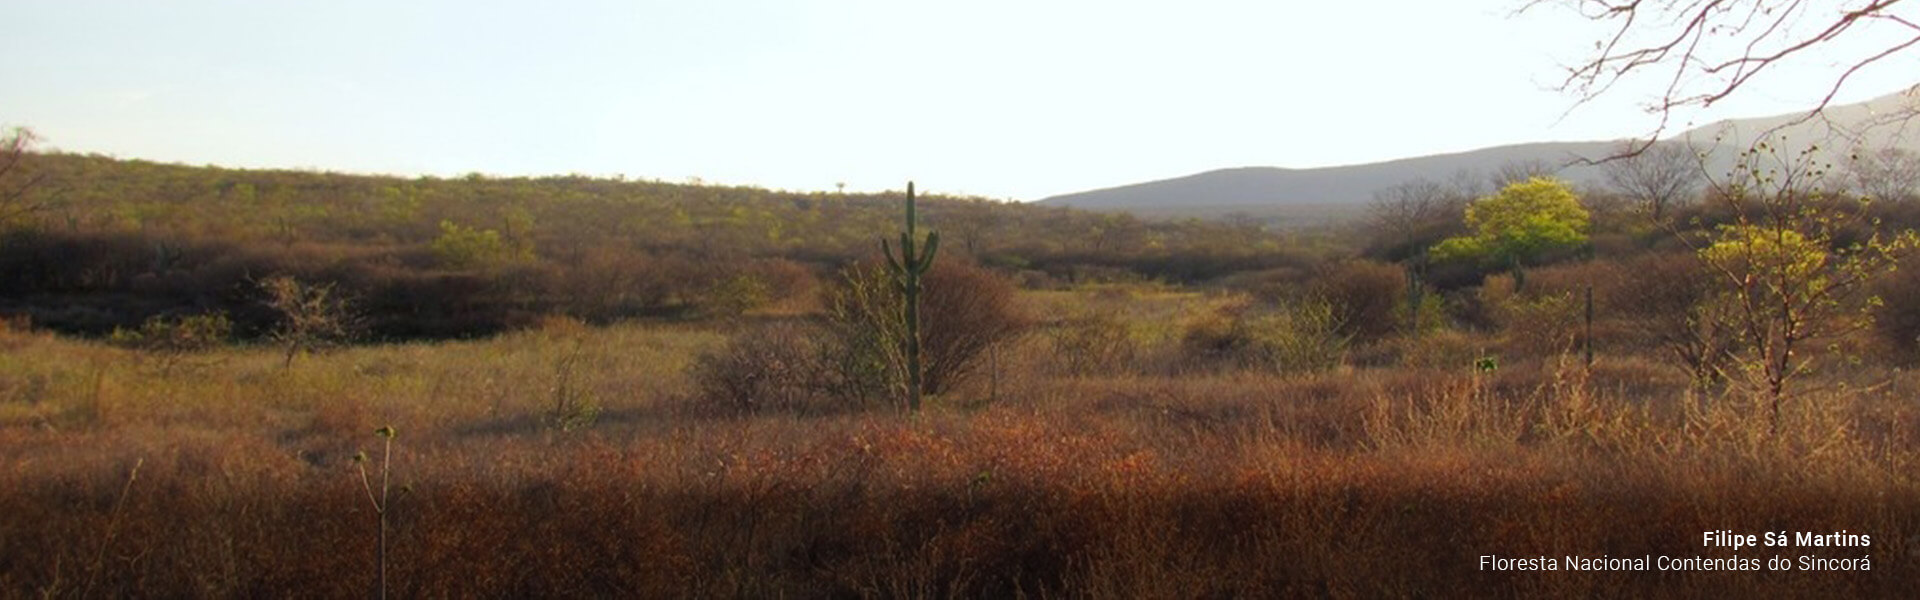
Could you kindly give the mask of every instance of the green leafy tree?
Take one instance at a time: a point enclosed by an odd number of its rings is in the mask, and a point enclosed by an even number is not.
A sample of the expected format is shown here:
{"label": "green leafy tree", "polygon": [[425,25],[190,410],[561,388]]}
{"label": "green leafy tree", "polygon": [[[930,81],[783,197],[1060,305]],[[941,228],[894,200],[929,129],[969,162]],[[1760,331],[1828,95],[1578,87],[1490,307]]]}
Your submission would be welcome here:
{"label": "green leafy tree", "polygon": [[498,231],[490,229],[481,230],[442,220],[440,224],[441,235],[432,242],[431,249],[445,266],[456,269],[480,268],[498,264],[514,254]]}
{"label": "green leafy tree", "polygon": [[1495,194],[1475,200],[1465,208],[1465,220],[1472,231],[1472,235],[1445,239],[1433,249],[1432,255],[1439,260],[1473,260],[1519,268],[1549,252],[1576,248],[1586,243],[1590,216],[1572,190],[1561,180],[1545,177],[1533,177],[1527,180],[1510,184]]}

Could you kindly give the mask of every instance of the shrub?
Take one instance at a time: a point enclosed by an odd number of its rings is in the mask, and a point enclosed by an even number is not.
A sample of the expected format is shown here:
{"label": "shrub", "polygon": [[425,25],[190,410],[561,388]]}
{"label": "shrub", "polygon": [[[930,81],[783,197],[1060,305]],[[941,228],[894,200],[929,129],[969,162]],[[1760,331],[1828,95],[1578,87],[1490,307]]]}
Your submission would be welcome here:
{"label": "shrub", "polygon": [[1068,318],[1046,330],[1046,337],[1051,342],[1052,356],[1061,371],[1071,376],[1083,376],[1110,373],[1127,369],[1133,363],[1138,347],[1132,326],[1108,312],[1089,311]]}
{"label": "shrub", "polygon": [[1875,282],[1873,293],[1881,302],[1873,308],[1874,327],[1879,337],[1893,349],[1899,363],[1910,364],[1920,360],[1920,269],[1908,268],[1889,273]]}
{"label": "shrub", "polygon": [[1511,296],[1497,308],[1504,326],[1504,347],[1509,354],[1518,357],[1540,357],[1561,354],[1572,349],[1577,339],[1583,303],[1569,293],[1558,293],[1535,296]]}
{"label": "shrub", "polygon": [[[583,373],[591,369],[585,365],[587,357],[580,340],[576,339],[570,348],[555,360],[552,380],[549,389],[549,403],[542,420],[549,427],[563,431],[569,431],[591,426],[598,417],[600,409],[594,390]],[[577,322],[570,325],[557,323],[548,330],[557,330],[580,326]]]}
{"label": "shrub", "polygon": [[1517,357],[1553,355],[1567,351],[1574,342],[1581,306],[1570,292],[1547,292],[1535,289],[1530,294],[1516,291],[1515,277],[1508,273],[1488,277],[1476,295],[1479,305],[1503,334],[1503,347],[1508,353]]}
{"label": "shrub", "polygon": [[748,271],[767,286],[767,305],[761,308],[791,312],[811,312],[818,309],[818,300],[820,296],[820,280],[813,268],[803,263],[786,259],[771,259],[755,263]]}
{"label": "shrub", "polygon": [[956,387],[978,372],[990,346],[1008,341],[1023,333],[1028,326],[1028,320],[1015,301],[1015,289],[1010,281],[993,272],[965,262],[950,260],[936,264],[924,278],[921,311],[926,368],[924,387],[927,394],[937,394]]}
{"label": "shrub", "polygon": [[696,387],[695,409],[711,414],[751,414],[767,412],[815,414],[843,411],[863,406],[865,397],[835,393],[845,386],[836,380],[841,369],[831,358],[845,354],[837,350],[835,341],[821,327],[800,323],[772,323],[743,331],[715,352],[697,358],[690,371]]}
{"label": "shrub", "polygon": [[1356,352],[1354,362],[1359,365],[1379,367],[1428,368],[1461,371],[1471,370],[1478,359],[1487,356],[1487,342],[1468,333],[1454,330],[1439,330],[1416,337],[1399,337],[1369,346]]}
{"label": "shrub", "polygon": [[739,317],[747,312],[768,304],[770,297],[769,285],[758,276],[750,273],[742,273],[720,279],[701,292],[698,302],[699,311],[710,317],[726,319]]}
{"label": "shrub", "polygon": [[1730,307],[1714,299],[1714,281],[1697,258],[1687,254],[1669,253],[1647,255],[1622,262],[1619,275],[1595,286],[1595,302],[1611,313],[1618,314],[1642,342],[1656,346],[1674,359],[1670,363],[1684,370],[1694,383],[1704,385],[1719,382],[1724,376],[1732,341],[1723,312]]}
{"label": "shrub", "polygon": [[25,314],[20,314],[16,315],[0,313],[0,333],[17,332],[23,333],[32,331],[32,321],[30,316]]}
{"label": "shrub", "polygon": [[157,358],[162,373],[169,373],[189,355],[216,349],[225,344],[232,332],[232,322],[224,314],[204,314],[178,318],[159,316],[149,318],[137,329],[115,329],[109,341],[116,345],[141,351]]}
{"label": "shrub", "polygon": [[284,346],[283,368],[289,368],[295,356],[302,350],[311,351],[325,348],[347,339],[355,328],[346,300],[339,295],[331,284],[309,284],[287,276],[278,276],[259,282],[260,290],[266,294],[265,303],[282,317],[272,337]]}
{"label": "shrub", "polygon": [[[933,396],[950,390],[978,372],[989,346],[1013,339],[1027,328],[1027,320],[1014,301],[1014,286],[1004,278],[983,268],[958,261],[937,262],[923,278],[920,311],[924,366],[922,393]],[[905,363],[901,345],[906,335],[902,322],[901,299],[891,275],[881,265],[863,264],[848,268],[827,299],[830,327],[844,354],[838,360],[843,380],[854,388],[849,393],[905,392]]]}
{"label": "shrub", "polygon": [[1340,333],[1359,341],[1369,341],[1384,337],[1405,326],[1408,283],[1406,273],[1401,267],[1376,261],[1354,260],[1332,265],[1324,269],[1314,281],[1313,291],[1333,308],[1340,324]]}
{"label": "shrub", "polygon": [[1310,372],[1331,370],[1343,362],[1350,338],[1340,332],[1342,323],[1332,305],[1322,299],[1308,299],[1267,309],[1218,314],[1191,324],[1181,342],[1189,359],[1203,365],[1224,366],[1283,372]]}

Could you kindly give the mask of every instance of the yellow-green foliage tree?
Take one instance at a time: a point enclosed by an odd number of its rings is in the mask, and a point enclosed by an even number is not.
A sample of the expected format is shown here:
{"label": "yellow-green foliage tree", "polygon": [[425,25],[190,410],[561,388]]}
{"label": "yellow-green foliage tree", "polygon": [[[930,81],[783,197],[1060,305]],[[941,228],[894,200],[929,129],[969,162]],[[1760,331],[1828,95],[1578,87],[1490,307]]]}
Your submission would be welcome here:
{"label": "yellow-green foliage tree", "polygon": [[1732,213],[1733,222],[1720,225],[1711,242],[1696,252],[1719,283],[1716,297],[1707,301],[1723,303],[1722,316],[1736,343],[1730,351],[1740,372],[1762,394],[1774,432],[1779,430],[1781,404],[1792,380],[1807,371],[1820,355],[1818,342],[1833,340],[1871,325],[1870,310],[1881,302],[1868,291],[1867,283],[1895,268],[1899,259],[1919,242],[1913,230],[1885,234],[1868,212],[1869,198],[1837,198],[1820,189],[1827,170],[1812,148],[1791,158],[1779,157],[1776,148],[1763,142],[1741,156],[1735,175],[1716,187],[1714,196]]}
{"label": "yellow-green foliage tree", "polygon": [[1467,260],[1520,267],[1549,252],[1576,248],[1586,243],[1590,217],[1578,198],[1565,182],[1554,178],[1536,176],[1523,181],[1511,183],[1493,195],[1474,200],[1465,208],[1465,219],[1472,231],[1472,235],[1445,239],[1433,249],[1434,258],[1441,260]]}
{"label": "yellow-green foliage tree", "polygon": [[496,230],[489,229],[483,230],[459,225],[450,221],[443,220],[440,224],[441,235],[432,242],[430,248],[446,267],[457,269],[480,268],[500,263],[514,255],[514,251]]}

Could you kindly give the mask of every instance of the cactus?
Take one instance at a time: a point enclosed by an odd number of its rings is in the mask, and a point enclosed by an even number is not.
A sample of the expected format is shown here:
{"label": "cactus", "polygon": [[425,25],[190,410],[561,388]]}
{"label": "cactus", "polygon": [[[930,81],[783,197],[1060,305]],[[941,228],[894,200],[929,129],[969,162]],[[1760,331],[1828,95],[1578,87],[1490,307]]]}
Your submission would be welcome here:
{"label": "cactus", "polygon": [[914,183],[909,182],[907,187],[906,208],[906,231],[900,234],[901,251],[897,258],[884,237],[881,242],[890,270],[903,296],[903,320],[906,329],[905,350],[908,381],[908,409],[918,412],[921,405],[923,367],[922,363],[919,315],[920,278],[929,270],[938,247],[939,235],[937,231],[927,233],[924,251],[916,253],[915,240],[916,236]]}
{"label": "cactus", "polygon": [[1408,261],[1405,270],[1407,276],[1408,292],[1408,337],[1418,337],[1421,331],[1420,322],[1421,317],[1420,310],[1424,300],[1424,283],[1421,273],[1421,269],[1425,261],[1425,255],[1423,251],[1420,256]]}

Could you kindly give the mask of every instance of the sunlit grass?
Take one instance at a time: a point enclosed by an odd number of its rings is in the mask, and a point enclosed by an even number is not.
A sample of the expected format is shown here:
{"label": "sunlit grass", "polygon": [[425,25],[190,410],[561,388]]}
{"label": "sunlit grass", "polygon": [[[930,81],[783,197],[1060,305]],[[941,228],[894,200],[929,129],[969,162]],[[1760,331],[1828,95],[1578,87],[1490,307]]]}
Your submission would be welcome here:
{"label": "sunlit grass", "polygon": [[[1790,595],[1887,596],[1914,576],[1920,509],[1912,376],[1868,391],[1834,389],[1804,396],[1775,437],[1736,394],[1692,395],[1656,361],[1608,355],[1591,374],[1568,358],[1509,359],[1493,374],[1458,365],[1358,367],[1289,375],[1248,371],[1058,375],[1044,336],[1030,336],[1004,352],[1000,395],[989,403],[978,380],[912,416],[885,411],[824,416],[704,417],[688,410],[687,364],[731,335],[697,324],[633,324],[596,328],[560,321],[482,341],[357,346],[298,358],[288,370],[272,348],[238,347],[200,355],[163,374],[135,353],[86,341],[12,332],[0,343],[0,588],[25,594],[191,595],[366,594],[372,586],[374,520],[350,457],[379,447],[374,428],[396,425],[390,574],[396,595],[751,596],[1459,596],[1490,588],[1525,595],[1664,595],[1711,589]],[[1513,575],[1475,571],[1477,554],[1700,554],[1699,531],[1731,527],[1872,533],[1875,572],[1862,574]],[[1181,319],[1236,301],[1230,296],[1152,291],[1037,293],[1027,299],[1062,311],[1112,308],[1142,329],[1177,328]],[[550,413],[560,389],[595,404],[592,419],[566,427]]]}

